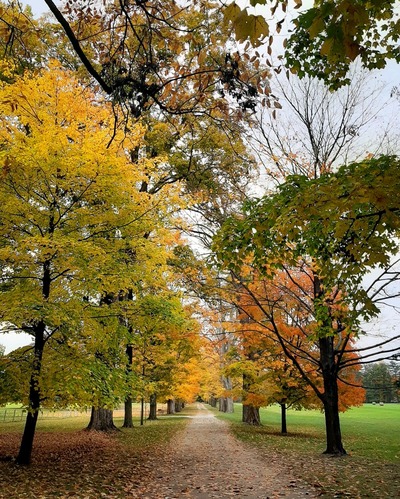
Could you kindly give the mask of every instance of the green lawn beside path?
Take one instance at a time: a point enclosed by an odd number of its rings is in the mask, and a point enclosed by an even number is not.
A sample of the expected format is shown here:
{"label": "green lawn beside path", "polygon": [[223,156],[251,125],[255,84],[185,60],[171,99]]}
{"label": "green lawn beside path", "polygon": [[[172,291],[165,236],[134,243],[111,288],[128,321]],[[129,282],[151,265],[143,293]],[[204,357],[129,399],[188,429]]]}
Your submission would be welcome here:
{"label": "green lawn beside path", "polygon": [[230,422],[232,430],[238,438],[256,447],[268,458],[283,462],[298,477],[304,479],[319,489],[322,497],[380,498],[385,497],[391,498],[400,497],[400,404],[387,404],[383,406],[368,404],[358,408],[353,408],[341,415],[341,422],[344,445],[349,455],[337,458],[322,455],[325,443],[324,426],[324,415],[318,411],[287,411],[288,435],[280,435],[280,409],[278,405],[260,409],[262,427],[249,426],[241,423],[241,404],[235,404],[235,414],[224,414],[214,410],[217,416]]}

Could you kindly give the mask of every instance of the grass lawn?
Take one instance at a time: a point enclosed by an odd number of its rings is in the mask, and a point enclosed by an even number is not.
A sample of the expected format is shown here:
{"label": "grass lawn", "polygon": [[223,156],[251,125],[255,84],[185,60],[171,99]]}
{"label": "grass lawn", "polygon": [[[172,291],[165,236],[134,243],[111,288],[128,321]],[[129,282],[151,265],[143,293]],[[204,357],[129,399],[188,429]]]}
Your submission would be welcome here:
{"label": "grass lawn", "polygon": [[325,497],[369,497],[373,498],[388,497],[400,497],[400,404],[374,405],[365,405],[359,408],[354,408],[340,415],[344,445],[349,455],[342,458],[334,458],[321,455],[325,447],[324,416],[320,411],[288,411],[288,436],[280,435],[280,409],[277,405],[260,410],[262,427],[252,427],[241,423],[241,406],[237,403],[234,414],[224,414],[216,412],[218,416],[231,422],[233,431],[237,437],[257,447],[266,455],[273,455],[287,464],[296,475],[311,484],[318,486]]}

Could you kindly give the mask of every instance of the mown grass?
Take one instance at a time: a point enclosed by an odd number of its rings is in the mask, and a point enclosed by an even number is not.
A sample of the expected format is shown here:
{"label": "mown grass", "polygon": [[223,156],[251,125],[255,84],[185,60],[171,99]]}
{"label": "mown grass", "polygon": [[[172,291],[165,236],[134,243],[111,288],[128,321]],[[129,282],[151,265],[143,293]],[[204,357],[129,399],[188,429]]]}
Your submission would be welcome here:
{"label": "mown grass", "polygon": [[400,497],[400,477],[399,473],[400,455],[400,404],[390,404],[383,406],[365,405],[359,408],[354,408],[341,415],[341,423],[344,445],[349,455],[342,458],[332,458],[321,454],[325,448],[324,415],[318,411],[288,411],[288,436],[280,435],[280,409],[277,405],[260,410],[262,427],[254,427],[241,423],[241,406],[237,403],[234,414],[224,414],[216,412],[217,416],[230,422],[234,434],[240,439],[256,447],[267,456],[273,456],[286,464],[298,478],[303,479],[311,485],[319,487],[320,494],[329,497],[349,496],[354,497]]}
{"label": "mown grass", "polygon": [[[400,462],[400,404],[388,404],[384,406],[367,404],[358,408],[353,408],[341,415],[341,423],[342,433],[345,449],[351,454],[392,462]],[[262,427],[246,434],[251,439],[252,433],[262,435],[283,450],[290,448],[299,452],[323,452],[325,443],[324,422],[324,414],[318,411],[288,411],[288,433],[287,437],[280,435],[280,409],[277,405],[260,410]],[[234,423],[241,423],[241,405],[236,403],[235,414],[224,414],[218,413],[218,416]],[[243,425],[246,429],[252,429],[247,426]]]}
{"label": "mown grass", "polygon": [[[114,411],[114,423],[121,432],[115,434],[122,442],[126,438],[128,442],[133,429],[135,432],[135,441],[131,444],[138,448],[143,444],[147,442],[160,443],[168,441],[175,431],[182,427],[190,410],[182,415],[176,414],[172,416],[160,415],[156,421],[150,421],[145,418],[142,427],[140,424],[140,408],[139,404],[134,404],[133,409],[133,420],[134,428],[130,429],[122,428],[123,420],[123,410],[118,410]],[[37,426],[37,433],[58,432],[58,431],[67,432],[73,432],[80,431],[86,428],[89,422],[90,416],[90,411],[84,411],[79,415],[71,417],[63,417],[63,412],[51,411],[45,410],[39,416]],[[22,433],[25,424],[25,420],[13,422],[4,422],[0,420],[0,433]],[[22,406],[16,406],[9,404],[7,408],[19,408]]]}

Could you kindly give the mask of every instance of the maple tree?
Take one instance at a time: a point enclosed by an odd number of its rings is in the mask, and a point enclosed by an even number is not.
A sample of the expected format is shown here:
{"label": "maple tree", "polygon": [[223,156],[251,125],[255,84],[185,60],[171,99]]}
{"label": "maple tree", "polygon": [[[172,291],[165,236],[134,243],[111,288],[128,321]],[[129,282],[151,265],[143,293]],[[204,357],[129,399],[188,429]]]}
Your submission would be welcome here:
{"label": "maple tree", "polygon": [[[100,306],[104,294],[115,293],[132,285],[141,265],[145,265],[149,254],[137,234],[148,232],[155,220],[150,199],[135,188],[142,177],[140,169],[133,169],[119,142],[107,147],[112,130],[113,115],[89,90],[75,81],[69,73],[55,66],[34,78],[22,77],[11,84],[3,84],[1,90],[2,187],[0,192],[2,203],[1,250],[2,272],[2,295],[1,318],[14,328],[34,335],[34,356],[31,371],[29,410],[18,462],[28,464],[41,398],[39,380],[46,343],[52,337],[67,338],[78,333],[85,334],[86,327],[101,332],[102,325],[93,318],[93,309]],[[138,126],[130,131],[130,144],[140,141],[144,129]],[[132,261],[129,256],[135,254],[134,265],[129,265]]]}
{"label": "maple tree", "polygon": [[[250,256],[252,264],[261,274],[273,276],[282,268],[294,283],[299,303],[309,306],[314,318],[313,334],[319,351],[319,361],[324,383],[323,393],[312,381],[308,381],[324,405],[327,430],[327,453],[343,453],[339,423],[338,376],[340,368],[355,366],[360,360],[343,356],[357,351],[349,346],[352,335],[360,333],[360,319],[367,320],[377,314],[379,302],[398,295],[389,288],[397,281],[399,274],[390,258],[398,249],[395,237],[398,233],[397,182],[398,162],[396,158],[382,157],[342,167],[338,171],[312,180],[304,176],[292,176],[278,190],[277,194],[247,204],[241,216],[228,222],[217,240],[220,257],[237,276],[244,258]],[[375,267],[381,267],[381,274],[367,290],[362,286],[362,278]],[[279,336],[282,348],[304,376],[304,370],[294,356],[290,346]],[[291,268],[297,268],[309,281],[308,292],[291,273]],[[397,349],[389,347],[393,338],[381,342],[378,346],[389,345],[380,355],[395,356]],[[279,331],[270,307],[269,318],[277,336]],[[363,357],[371,357],[367,349]],[[275,306],[273,300],[268,306]]]}
{"label": "maple tree", "polygon": [[[233,3],[226,8],[225,16],[232,21],[238,40],[250,39],[256,45],[263,43],[267,45],[267,52],[271,56],[274,33],[279,34],[286,19],[290,19],[294,26],[284,43],[285,51],[285,66],[302,78],[307,74],[323,80],[333,90],[350,83],[349,70],[353,61],[360,59],[362,66],[367,69],[384,68],[389,60],[400,61],[398,46],[399,32],[398,11],[398,0],[333,0],[314,0],[311,7],[303,8],[303,0],[250,0],[251,7],[262,5],[269,8],[271,21],[262,15],[255,14],[254,9]],[[298,13],[293,12],[298,8]]]}
{"label": "maple tree", "polygon": [[[243,421],[253,424],[260,424],[259,418],[253,416],[248,420],[248,413],[258,413],[258,407],[278,402],[281,407],[282,432],[286,434],[286,411],[287,407],[302,408],[311,408],[320,407],[322,397],[314,392],[313,387],[321,390],[320,370],[321,366],[318,356],[318,347],[314,334],[311,304],[306,304],[312,292],[308,278],[292,267],[284,272],[277,272],[272,279],[263,279],[254,268],[244,267],[240,277],[233,274],[231,293],[236,295],[234,302],[239,310],[240,324],[236,332],[238,344],[234,347],[235,357],[240,353],[238,361],[231,363],[231,369],[242,368],[247,382],[246,391],[250,392],[250,398],[244,395],[244,412]],[[344,410],[350,406],[362,404],[364,397],[364,392],[356,381],[358,366],[344,367],[344,358],[340,377],[345,381],[339,383],[339,410]],[[343,356],[348,360],[356,360],[357,355],[346,351]]]}

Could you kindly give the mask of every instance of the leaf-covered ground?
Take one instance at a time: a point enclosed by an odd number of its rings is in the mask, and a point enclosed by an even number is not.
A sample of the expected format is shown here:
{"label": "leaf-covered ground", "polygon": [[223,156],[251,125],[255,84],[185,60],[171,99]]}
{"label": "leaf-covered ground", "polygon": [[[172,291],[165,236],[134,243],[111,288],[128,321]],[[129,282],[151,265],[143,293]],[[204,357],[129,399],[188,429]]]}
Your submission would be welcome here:
{"label": "leaf-covered ground", "polygon": [[[393,498],[400,498],[400,469],[397,463],[391,463],[373,459],[372,455],[370,459],[350,454],[342,457],[333,457],[324,455],[314,450],[307,452],[306,447],[301,454],[296,443],[294,450],[290,450],[290,440],[292,436],[280,436],[280,438],[289,439],[284,452],[273,443],[272,439],[268,438],[266,427],[258,428],[234,424],[231,429],[239,439],[246,442],[249,447],[257,449],[265,459],[272,463],[284,463],[286,471],[297,479],[307,483],[309,487],[314,488],[318,497],[329,498],[336,498],[349,497],[353,499],[369,498],[374,499]],[[307,437],[305,436],[303,445],[307,446]],[[398,435],[393,435],[393,438],[398,438]]]}
{"label": "leaf-covered ground", "polygon": [[[141,455],[121,444],[115,436],[98,433],[81,431],[64,433],[40,433],[37,437],[31,467],[18,467],[11,461],[0,461],[0,498],[64,498],[69,497],[84,498],[107,497],[124,498],[131,494],[140,498],[145,491],[142,487],[142,480],[136,480],[146,472],[147,463]],[[20,435],[15,433],[0,436],[1,457],[15,455],[18,447]],[[153,448],[153,452],[157,453],[157,448]]]}
{"label": "leaf-covered ground", "polygon": [[8,432],[0,436],[0,485],[0,498],[71,498],[88,499],[103,498],[166,499],[195,497],[201,499],[234,497],[260,499],[284,497],[293,499],[312,496],[302,482],[293,480],[277,463],[272,465],[259,459],[255,452],[236,440],[230,433],[228,424],[215,418],[210,412],[199,406],[199,410],[193,417],[170,424],[164,419],[145,428],[135,428],[109,435],[83,431],[39,431],[36,440],[31,467],[20,467],[3,458],[16,455],[20,438],[20,432]]}
{"label": "leaf-covered ground", "polygon": [[62,432],[54,428],[42,428],[37,434],[31,467],[19,467],[6,457],[16,455],[20,440],[20,431],[11,430],[0,435],[0,499],[45,498],[58,498],[95,499],[100,498],[165,499],[194,498],[201,499],[240,498],[265,499],[317,497],[332,498],[349,497],[354,498],[389,498],[400,497],[399,471],[396,465],[370,463],[352,456],[336,459],[316,454],[307,456],[288,450],[283,454],[269,445],[256,444],[249,436],[255,430],[242,425],[234,426],[236,434],[240,427],[242,442],[233,437],[226,422],[217,419],[203,406],[199,406],[195,413],[186,412],[194,417],[170,419],[161,417],[160,421],[109,435],[93,432],[80,431],[66,426]]}

